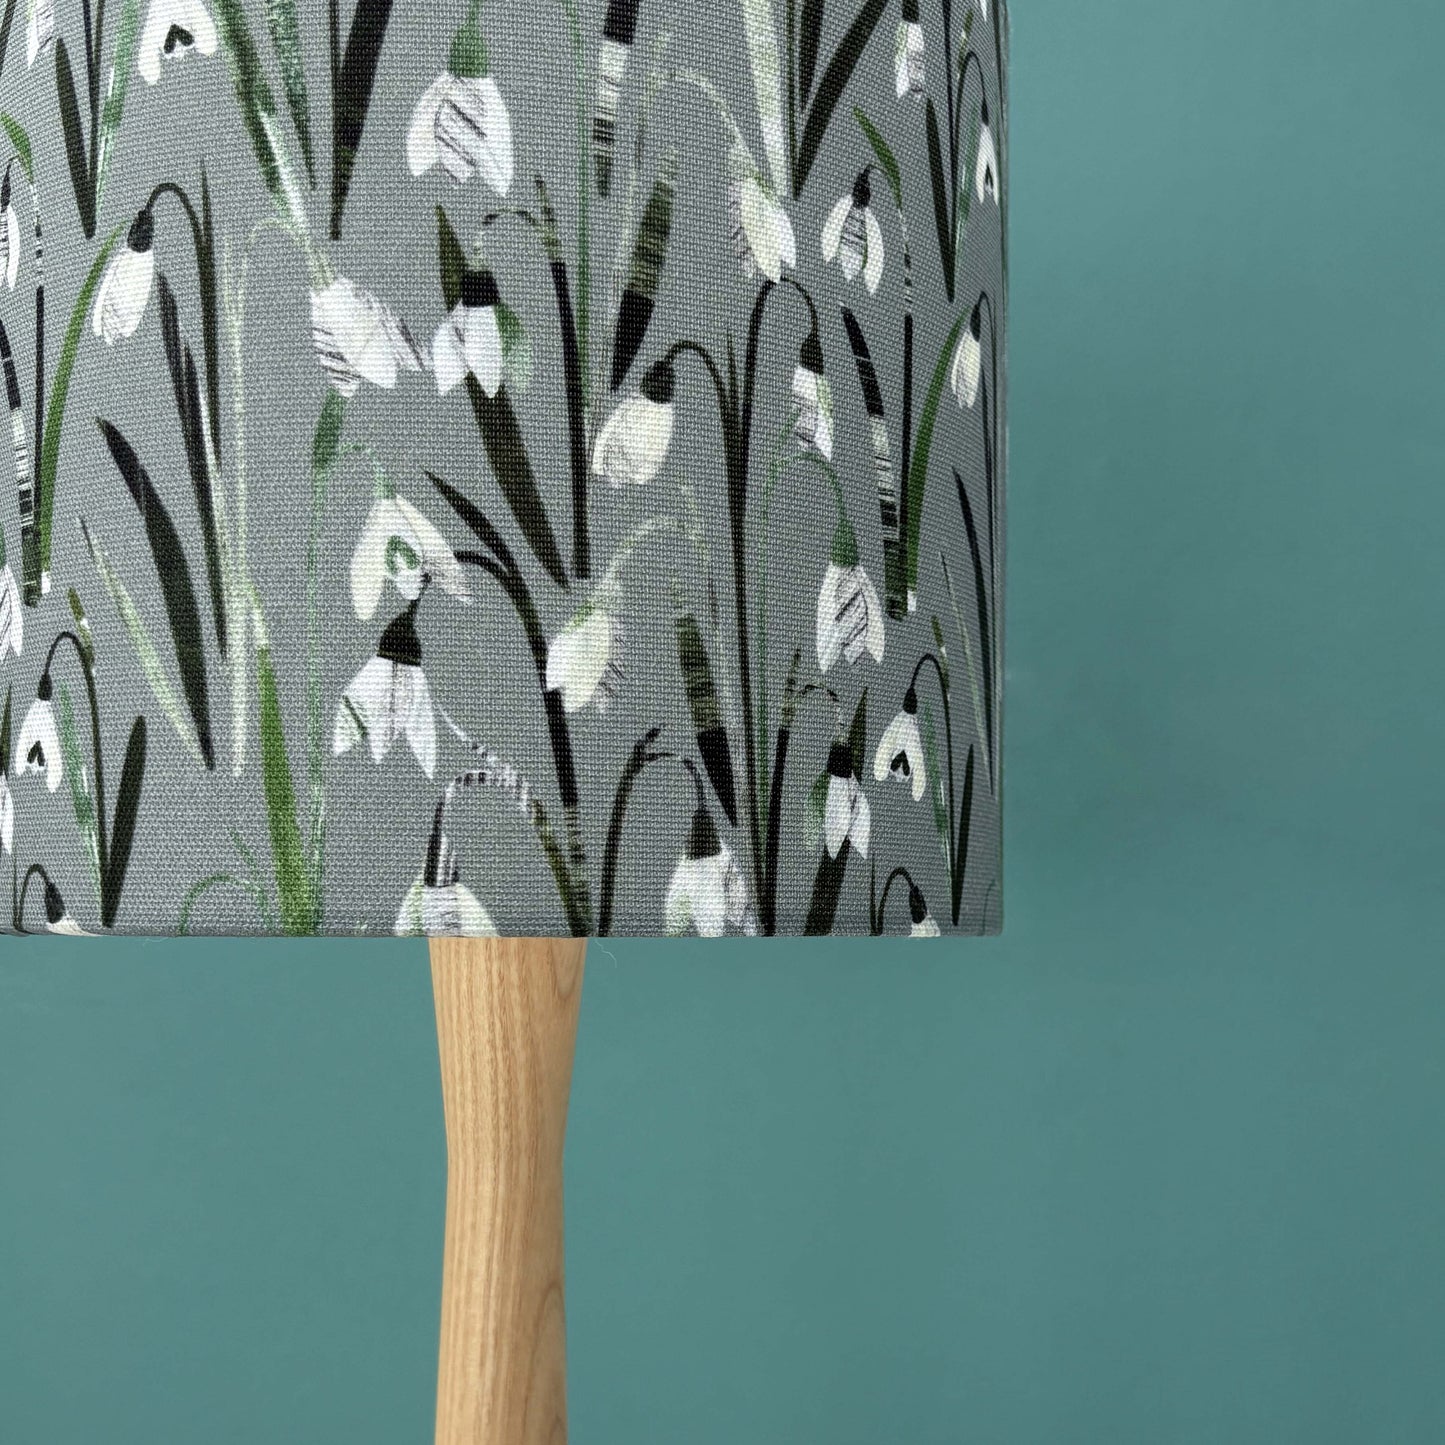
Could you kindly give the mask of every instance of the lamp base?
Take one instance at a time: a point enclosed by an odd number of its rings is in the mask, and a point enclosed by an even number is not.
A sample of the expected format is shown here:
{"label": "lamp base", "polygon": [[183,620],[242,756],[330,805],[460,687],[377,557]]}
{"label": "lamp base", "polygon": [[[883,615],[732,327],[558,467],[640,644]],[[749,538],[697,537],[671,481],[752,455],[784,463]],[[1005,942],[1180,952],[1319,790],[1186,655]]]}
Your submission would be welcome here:
{"label": "lamp base", "polygon": [[563,1216],[563,1148],[586,940],[436,939],[430,946],[448,1153],[448,1177],[435,1443],[446,1445],[566,1445]]}

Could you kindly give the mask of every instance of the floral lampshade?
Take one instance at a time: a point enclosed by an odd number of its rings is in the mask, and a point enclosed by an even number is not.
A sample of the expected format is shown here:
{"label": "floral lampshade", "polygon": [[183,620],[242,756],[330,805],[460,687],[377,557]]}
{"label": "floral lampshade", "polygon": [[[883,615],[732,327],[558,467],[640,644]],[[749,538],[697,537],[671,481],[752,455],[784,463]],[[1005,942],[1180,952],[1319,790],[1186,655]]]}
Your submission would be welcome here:
{"label": "floral lampshade", "polygon": [[999,928],[1007,168],[1004,17],[999,0],[470,0],[394,5],[391,0],[8,0],[0,29],[0,342],[16,477],[0,498],[0,818],[9,929],[19,932],[552,935],[981,933]]}

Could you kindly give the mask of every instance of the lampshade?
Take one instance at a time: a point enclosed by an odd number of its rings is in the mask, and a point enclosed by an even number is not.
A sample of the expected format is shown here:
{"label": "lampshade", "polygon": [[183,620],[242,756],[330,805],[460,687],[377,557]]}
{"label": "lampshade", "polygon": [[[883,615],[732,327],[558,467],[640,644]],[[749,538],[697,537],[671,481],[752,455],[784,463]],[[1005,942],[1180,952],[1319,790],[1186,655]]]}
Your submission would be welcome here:
{"label": "lampshade", "polygon": [[13,929],[132,933],[608,935],[988,932],[1000,927],[1001,617],[1005,388],[1004,41],[997,0],[730,0],[707,6],[614,0],[322,5],[301,0],[11,0],[1,33],[6,161],[0,206],[0,347],[13,431],[15,488],[0,512],[0,823],[14,866]]}

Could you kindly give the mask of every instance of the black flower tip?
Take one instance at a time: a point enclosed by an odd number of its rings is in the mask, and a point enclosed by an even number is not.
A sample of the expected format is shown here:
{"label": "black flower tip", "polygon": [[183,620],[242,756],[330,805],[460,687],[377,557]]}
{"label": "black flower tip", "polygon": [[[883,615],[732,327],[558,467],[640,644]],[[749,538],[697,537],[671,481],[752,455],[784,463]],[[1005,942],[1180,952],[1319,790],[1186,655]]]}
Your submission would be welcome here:
{"label": "black flower tip", "polygon": [[48,669],[42,676],[37,687],[36,696],[39,702],[49,702],[53,695],[53,683]]}
{"label": "black flower tip", "polygon": [[675,372],[671,363],[665,360],[661,360],[653,365],[644,376],[640,384],[640,390],[643,396],[660,405],[671,404],[675,389]]}
{"label": "black flower tip", "polygon": [[866,209],[871,203],[871,188],[869,168],[865,167],[859,174],[854,184],[852,192],[852,201],[855,208]]}
{"label": "black flower tip", "polygon": [[497,305],[500,300],[500,293],[494,276],[490,269],[484,267],[480,269],[468,268],[464,271],[461,282],[460,297],[462,305],[469,308],[483,308]]}
{"label": "black flower tip", "polygon": [[137,214],[128,231],[126,245],[132,252],[143,253],[150,250],[153,242],[154,224],[152,212],[148,206]]}
{"label": "black flower tip", "polygon": [[969,326],[971,335],[975,341],[981,340],[982,326],[982,298],[975,305],[971,314]]}
{"label": "black flower tip", "polygon": [[804,340],[799,350],[799,364],[815,374],[822,375],[825,369],[824,358],[816,326]]}
{"label": "black flower tip", "polygon": [[985,96],[981,100],[981,125],[986,128],[990,125],[990,114],[987,100]]}
{"label": "black flower tip", "polygon": [[918,708],[918,702],[916,688],[910,684],[903,701],[903,709],[906,714],[916,715]]}
{"label": "black flower tip", "polygon": [[688,840],[686,856],[691,860],[703,859],[715,856],[721,851],[721,844],[709,810],[705,805],[700,805],[695,810]]}
{"label": "black flower tip", "polygon": [[928,915],[926,903],[922,894],[918,887],[910,881],[909,902],[910,912],[912,923],[916,925],[924,923]]}
{"label": "black flower tip", "polygon": [[62,897],[55,885],[48,878],[45,883],[44,898],[44,905],[47,923],[51,925],[59,924],[65,915],[65,909]]}
{"label": "black flower tip", "polygon": [[3,179],[0,183],[0,213],[11,205],[11,164],[7,163]]}
{"label": "black flower tip", "polygon": [[853,771],[851,750],[848,744],[842,741],[835,741],[831,746],[828,764],[828,773],[833,777],[845,779],[851,776]]}
{"label": "black flower tip", "polygon": [[391,622],[384,631],[377,648],[377,655],[387,661],[400,665],[420,667],[422,660],[422,652],[414,621],[418,603],[414,602]]}

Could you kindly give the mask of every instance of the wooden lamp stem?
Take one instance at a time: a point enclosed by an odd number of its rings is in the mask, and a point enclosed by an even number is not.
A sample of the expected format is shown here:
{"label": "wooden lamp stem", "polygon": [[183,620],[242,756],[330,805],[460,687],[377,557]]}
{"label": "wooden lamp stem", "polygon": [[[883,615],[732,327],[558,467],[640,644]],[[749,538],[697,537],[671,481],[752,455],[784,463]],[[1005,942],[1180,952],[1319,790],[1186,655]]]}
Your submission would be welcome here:
{"label": "wooden lamp stem", "polygon": [[435,1445],[566,1445],[563,1222],[563,1148],[586,941],[578,940],[437,939],[430,944],[448,1153],[448,1177]]}

